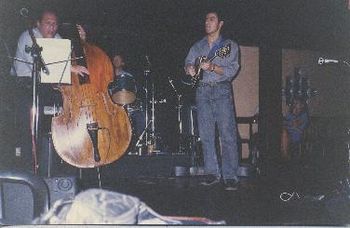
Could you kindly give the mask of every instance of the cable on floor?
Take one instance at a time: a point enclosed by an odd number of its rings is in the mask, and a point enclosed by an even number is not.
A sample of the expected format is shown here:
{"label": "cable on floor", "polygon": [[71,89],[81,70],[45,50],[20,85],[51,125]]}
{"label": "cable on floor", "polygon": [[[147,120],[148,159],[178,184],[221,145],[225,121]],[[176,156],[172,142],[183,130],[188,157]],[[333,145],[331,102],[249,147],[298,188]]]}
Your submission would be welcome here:
{"label": "cable on floor", "polygon": [[285,202],[286,202],[292,199],[293,198],[297,197],[297,199],[300,199],[300,194],[299,196],[298,192],[291,192],[293,193],[286,192],[282,192],[280,195],[280,199]]}

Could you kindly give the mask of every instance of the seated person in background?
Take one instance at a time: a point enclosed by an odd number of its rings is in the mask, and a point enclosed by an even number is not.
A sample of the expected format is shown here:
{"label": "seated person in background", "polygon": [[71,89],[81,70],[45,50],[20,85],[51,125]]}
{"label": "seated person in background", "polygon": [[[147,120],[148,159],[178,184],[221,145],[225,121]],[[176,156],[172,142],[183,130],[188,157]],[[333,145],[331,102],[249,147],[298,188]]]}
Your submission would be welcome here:
{"label": "seated person in background", "polygon": [[295,98],[295,99],[290,107],[290,109],[286,116],[284,117],[282,134],[281,141],[282,156],[289,161],[289,157],[290,158],[294,159],[298,157],[300,152],[299,147],[302,140],[303,135],[304,131],[307,127],[309,122],[309,118],[307,108],[306,102],[301,98]]}
{"label": "seated person in background", "polygon": [[112,60],[113,65],[114,69],[114,74],[115,74],[114,78],[116,79],[119,76],[123,74],[130,74],[124,70],[125,64],[123,55],[120,53],[115,53]]}

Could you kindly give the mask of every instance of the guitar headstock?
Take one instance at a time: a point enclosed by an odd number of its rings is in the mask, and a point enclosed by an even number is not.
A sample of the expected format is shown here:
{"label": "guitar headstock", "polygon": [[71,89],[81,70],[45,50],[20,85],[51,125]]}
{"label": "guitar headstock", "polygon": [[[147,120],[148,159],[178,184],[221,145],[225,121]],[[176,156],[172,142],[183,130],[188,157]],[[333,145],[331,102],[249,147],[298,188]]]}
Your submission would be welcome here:
{"label": "guitar headstock", "polygon": [[215,55],[221,58],[225,57],[229,55],[231,51],[231,44],[228,44],[218,49],[215,53]]}

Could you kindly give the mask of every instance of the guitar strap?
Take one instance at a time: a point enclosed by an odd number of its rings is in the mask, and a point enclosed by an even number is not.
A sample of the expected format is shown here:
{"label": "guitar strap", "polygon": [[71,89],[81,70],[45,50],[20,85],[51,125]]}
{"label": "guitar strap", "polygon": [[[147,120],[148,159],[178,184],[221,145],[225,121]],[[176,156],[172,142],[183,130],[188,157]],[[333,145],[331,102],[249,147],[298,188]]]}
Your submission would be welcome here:
{"label": "guitar strap", "polygon": [[221,40],[211,48],[207,57],[209,58],[207,59],[211,59],[214,56],[216,51],[224,46],[224,44],[226,40],[227,39],[225,39],[221,36],[219,39]]}

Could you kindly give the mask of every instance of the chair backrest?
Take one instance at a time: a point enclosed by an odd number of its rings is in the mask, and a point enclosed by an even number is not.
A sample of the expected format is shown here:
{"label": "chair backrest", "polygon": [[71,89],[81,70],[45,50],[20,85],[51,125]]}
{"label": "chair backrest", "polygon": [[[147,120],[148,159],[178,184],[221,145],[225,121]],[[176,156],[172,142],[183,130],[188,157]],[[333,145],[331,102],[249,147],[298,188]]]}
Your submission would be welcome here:
{"label": "chair backrest", "polygon": [[[0,224],[12,225],[25,224],[30,224],[33,219],[48,211],[49,207],[49,191],[44,179],[39,176],[24,171],[6,170],[0,170]],[[28,209],[28,202],[33,207]]]}

